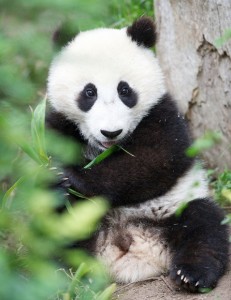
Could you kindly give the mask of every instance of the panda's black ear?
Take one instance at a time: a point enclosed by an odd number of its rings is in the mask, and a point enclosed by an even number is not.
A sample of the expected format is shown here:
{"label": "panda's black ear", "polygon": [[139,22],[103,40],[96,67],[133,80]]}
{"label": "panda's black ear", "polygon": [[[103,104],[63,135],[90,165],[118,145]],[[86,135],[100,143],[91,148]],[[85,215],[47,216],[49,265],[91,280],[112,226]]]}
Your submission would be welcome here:
{"label": "panda's black ear", "polygon": [[157,35],[156,32],[155,25],[152,19],[148,17],[142,17],[137,20],[130,26],[127,29],[127,35],[140,46],[141,45],[150,48],[155,45]]}
{"label": "panda's black ear", "polygon": [[56,30],[53,34],[53,41],[55,46],[57,50],[60,50],[62,47],[67,45],[79,32],[77,25],[69,22],[63,22]]}

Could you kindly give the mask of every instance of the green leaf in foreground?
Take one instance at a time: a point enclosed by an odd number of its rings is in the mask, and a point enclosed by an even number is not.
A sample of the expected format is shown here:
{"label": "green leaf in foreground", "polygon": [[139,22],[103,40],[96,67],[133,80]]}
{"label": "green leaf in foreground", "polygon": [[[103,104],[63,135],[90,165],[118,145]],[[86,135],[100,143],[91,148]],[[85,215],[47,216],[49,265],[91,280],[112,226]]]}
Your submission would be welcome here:
{"label": "green leaf in foreground", "polygon": [[85,166],[84,165],[84,169],[88,169],[104,160],[105,159],[113,153],[121,149],[116,145],[114,145],[110,147],[100,154],[98,156]]}
{"label": "green leaf in foreground", "polygon": [[82,199],[90,199],[88,198],[82,194],[70,188],[69,187],[68,192],[73,195]]}
{"label": "green leaf in foreground", "polygon": [[80,282],[80,281],[85,274],[87,274],[88,270],[88,269],[85,263],[81,263],[73,277],[68,289],[68,294],[70,297],[70,299],[73,299],[75,295],[75,290],[78,286]]}
{"label": "green leaf in foreground", "polygon": [[63,213],[62,215],[51,215],[48,219],[45,215],[41,217],[41,222],[43,222],[43,226],[52,238],[59,241],[62,240],[70,241],[84,238],[89,235],[89,233],[94,231],[97,223],[100,219],[104,216],[108,209],[108,203],[103,199],[98,197],[96,198],[92,198],[88,201],[80,202],[72,206],[72,208],[70,212]]}
{"label": "green leaf in foreground", "polygon": [[40,155],[36,151],[31,144],[24,141],[20,141],[19,145],[21,148],[29,157],[40,165],[43,164],[43,159],[42,161]]}
{"label": "green leaf in foreground", "polygon": [[101,294],[96,297],[96,300],[107,300],[111,299],[112,294],[115,292],[116,288],[116,284],[112,284],[104,290]]}
{"label": "green leaf in foreground", "polygon": [[195,140],[193,144],[186,150],[186,155],[190,157],[194,157],[201,153],[203,151],[212,147],[221,140],[221,134],[217,132],[206,132],[203,136]]}
{"label": "green leaf in foreground", "polygon": [[9,207],[10,204],[9,203],[10,200],[12,195],[16,189],[16,187],[17,189],[24,180],[25,178],[24,176],[20,178],[6,191],[6,192],[3,197],[2,201],[1,206],[3,209]]}
{"label": "green leaf in foreground", "polygon": [[113,145],[100,154],[98,156],[85,166],[84,165],[84,169],[88,169],[95,165],[99,163],[111,155],[115,152],[122,150],[129,155],[133,157],[135,157],[136,156],[132,154],[122,147],[118,145]]}
{"label": "green leaf in foreground", "polygon": [[46,152],[45,141],[45,114],[46,102],[46,98],[34,109],[36,110],[32,111],[31,129],[32,143],[34,148],[39,155],[42,161],[46,163],[50,162],[48,156]]}

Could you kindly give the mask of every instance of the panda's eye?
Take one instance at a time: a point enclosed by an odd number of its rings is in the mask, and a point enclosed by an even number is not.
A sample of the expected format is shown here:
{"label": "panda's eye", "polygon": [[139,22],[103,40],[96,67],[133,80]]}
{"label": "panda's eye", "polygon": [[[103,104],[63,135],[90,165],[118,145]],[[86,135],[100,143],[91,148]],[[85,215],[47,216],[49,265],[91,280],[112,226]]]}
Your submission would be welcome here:
{"label": "panda's eye", "polygon": [[130,87],[128,83],[124,81],[120,81],[117,87],[118,95],[121,100],[127,107],[131,108],[135,106],[137,102],[137,95],[135,91]]}
{"label": "panda's eye", "polygon": [[123,96],[127,96],[129,93],[129,88],[127,87],[123,87],[120,91],[120,95]]}
{"label": "panda's eye", "polygon": [[85,95],[89,98],[95,97],[96,95],[96,91],[95,90],[91,88],[87,88],[85,92]]}
{"label": "panda's eye", "polygon": [[117,89],[118,89],[119,96],[123,97],[127,97],[130,96],[130,95],[132,91],[128,84],[125,82],[120,82]]}
{"label": "panda's eye", "polygon": [[81,110],[85,112],[89,111],[94,104],[97,99],[97,89],[95,85],[91,83],[88,83],[80,93],[77,99],[78,106]]}

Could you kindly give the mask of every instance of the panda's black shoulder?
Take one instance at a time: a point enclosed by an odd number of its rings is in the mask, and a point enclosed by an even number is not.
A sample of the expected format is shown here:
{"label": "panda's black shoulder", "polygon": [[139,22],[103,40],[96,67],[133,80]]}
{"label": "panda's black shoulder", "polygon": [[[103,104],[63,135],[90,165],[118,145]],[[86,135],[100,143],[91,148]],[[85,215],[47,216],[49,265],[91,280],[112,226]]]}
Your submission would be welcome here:
{"label": "panda's black shoulder", "polygon": [[46,113],[45,123],[47,128],[53,130],[58,133],[66,137],[70,137],[77,140],[82,142],[83,140],[82,136],[76,124],[70,120],[63,114],[53,109],[48,108],[48,109]]}
{"label": "panda's black shoulder", "polygon": [[169,93],[165,93],[159,100],[149,111],[147,115],[143,118],[138,127],[137,133],[139,132],[149,140],[151,141],[150,136],[153,136],[157,143],[161,143],[171,144],[171,148],[174,147],[176,151],[179,149],[184,150],[191,145],[192,141],[192,137],[190,129],[187,121],[183,115],[180,111],[176,102],[173,98]]}
{"label": "panda's black shoulder", "polygon": [[160,124],[161,125],[166,126],[176,124],[183,125],[183,127],[187,127],[186,131],[187,130],[189,130],[188,124],[183,115],[180,111],[175,99],[168,93],[164,93],[166,94],[162,95],[157,104],[152,107],[149,112],[147,116],[147,121],[150,122],[156,122]]}

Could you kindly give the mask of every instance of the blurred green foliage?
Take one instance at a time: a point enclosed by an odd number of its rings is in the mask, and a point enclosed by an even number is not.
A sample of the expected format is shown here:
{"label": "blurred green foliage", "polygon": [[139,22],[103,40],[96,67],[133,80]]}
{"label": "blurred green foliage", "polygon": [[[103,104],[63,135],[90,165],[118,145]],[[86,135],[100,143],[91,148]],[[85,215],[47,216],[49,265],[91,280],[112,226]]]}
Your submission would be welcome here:
{"label": "blurred green foliage", "polygon": [[218,175],[217,180],[212,183],[215,193],[215,198],[217,201],[219,203],[224,206],[230,206],[231,204],[231,170],[225,170],[224,172]]}
{"label": "blurred green foliage", "polygon": [[216,39],[214,43],[217,48],[220,48],[221,47],[231,39],[231,28],[229,28],[225,30],[224,34],[220,37]]}
{"label": "blurred green foliage", "polygon": [[[107,210],[107,203],[101,199],[85,199],[74,206],[69,206],[67,211],[59,216],[54,209],[65,200],[61,195],[47,189],[47,183],[54,180],[55,175],[50,169],[57,161],[67,163],[80,159],[80,149],[78,145],[73,145],[72,141],[62,139],[54,134],[44,131],[45,98],[46,80],[49,66],[52,58],[58,50],[51,39],[56,37],[57,33],[62,32],[62,38],[65,43],[79,31],[101,26],[118,27],[128,25],[135,19],[144,14],[153,15],[152,1],[132,1],[54,0],[49,1],[41,0],[0,0],[0,163],[0,299],[6,300],[47,299],[67,300],[76,299],[91,299],[104,300],[109,299],[115,288],[114,284],[105,289],[109,282],[103,268],[100,264],[80,250],[71,250],[65,247],[68,243],[86,238],[95,228],[99,220]],[[71,270],[63,270],[59,265],[72,266]]]}
{"label": "blurred green foliage", "polygon": [[[93,199],[83,202],[79,202],[61,215],[55,212],[57,205],[65,199],[57,193],[47,190],[47,184],[54,176],[49,169],[53,162],[52,158],[46,154],[51,152],[50,137],[46,140],[44,123],[45,111],[45,100],[32,112],[31,128],[27,131],[27,126],[23,127],[23,115],[19,120],[14,116],[7,128],[8,114],[3,116],[7,131],[0,130],[2,138],[6,137],[4,146],[10,150],[16,150],[18,154],[12,162],[8,161],[11,166],[8,176],[2,178],[2,188],[9,186],[8,190],[2,192],[0,211],[0,237],[1,241],[0,254],[0,267],[2,271],[0,277],[0,299],[47,299],[52,296],[56,299],[62,299],[68,295],[72,298],[73,288],[71,294],[68,292],[73,283],[71,278],[67,276],[65,272],[57,272],[60,267],[57,260],[62,258],[62,264],[72,266],[75,280],[79,271],[78,267],[82,261],[86,261],[84,276],[93,277],[90,288],[84,294],[83,299],[97,299],[99,291],[107,284],[107,279],[102,276],[103,270],[99,264],[81,252],[68,250],[66,246],[72,242],[86,238],[95,228],[99,219],[104,215],[107,209],[106,203],[101,199]],[[85,286],[86,277],[81,278],[78,274],[79,284],[74,289],[78,294]],[[19,129],[13,124],[14,119],[21,122]],[[57,138],[55,146],[60,148],[62,143]],[[9,183],[15,181],[14,185]]]}
{"label": "blurred green foliage", "polygon": [[[208,172],[208,176],[211,180],[211,188],[213,189],[214,195],[215,200],[222,206],[231,206],[231,169],[226,169],[228,170],[225,170],[221,173],[215,176],[217,180],[214,180],[214,178],[215,170],[209,170]],[[222,134],[218,132],[211,131],[207,131],[204,135],[195,140],[192,144],[186,151],[186,155],[190,156],[188,157],[193,157],[197,156],[201,154],[205,151],[210,149],[222,140]]]}
{"label": "blurred green foliage", "polygon": [[186,154],[190,157],[194,157],[200,154],[204,151],[209,149],[221,141],[222,137],[222,136],[220,133],[212,131],[206,131],[204,135],[196,139],[190,147],[186,150]]}

